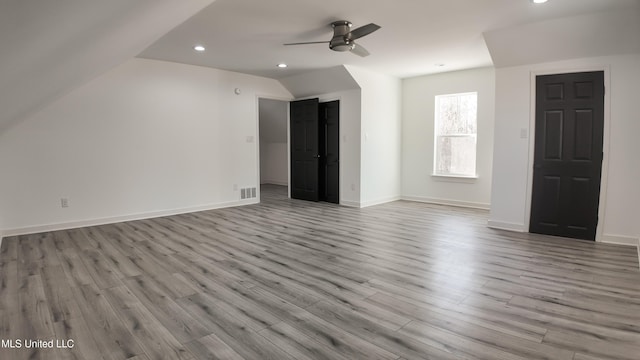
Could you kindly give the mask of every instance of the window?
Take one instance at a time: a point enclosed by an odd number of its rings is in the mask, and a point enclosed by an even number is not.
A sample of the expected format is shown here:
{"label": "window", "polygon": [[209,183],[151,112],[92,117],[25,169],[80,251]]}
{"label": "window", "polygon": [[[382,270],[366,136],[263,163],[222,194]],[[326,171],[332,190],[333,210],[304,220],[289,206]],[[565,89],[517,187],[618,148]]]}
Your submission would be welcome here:
{"label": "window", "polygon": [[434,175],[447,176],[476,177],[476,153],[477,131],[477,92],[472,93],[452,94],[436,96],[435,125],[435,144]]}

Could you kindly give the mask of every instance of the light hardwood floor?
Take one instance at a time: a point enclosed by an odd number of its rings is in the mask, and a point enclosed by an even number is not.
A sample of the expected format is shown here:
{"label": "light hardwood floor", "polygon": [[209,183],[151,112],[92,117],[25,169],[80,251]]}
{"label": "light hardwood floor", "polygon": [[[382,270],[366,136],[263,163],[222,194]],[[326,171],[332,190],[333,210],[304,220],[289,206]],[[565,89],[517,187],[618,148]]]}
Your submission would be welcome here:
{"label": "light hardwood floor", "polygon": [[[0,338],[5,340],[0,359],[449,359],[640,359],[640,277],[637,254],[634,248],[487,229],[487,212],[401,201],[363,209],[285,199],[285,188],[270,186],[263,189],[262,204],[72,230],[4,238],[0,256]],[[64,341],[73,339],[73,349],[25,349],[25,339]],[[21,349],[7,349],[8,340],[24,342]]]}

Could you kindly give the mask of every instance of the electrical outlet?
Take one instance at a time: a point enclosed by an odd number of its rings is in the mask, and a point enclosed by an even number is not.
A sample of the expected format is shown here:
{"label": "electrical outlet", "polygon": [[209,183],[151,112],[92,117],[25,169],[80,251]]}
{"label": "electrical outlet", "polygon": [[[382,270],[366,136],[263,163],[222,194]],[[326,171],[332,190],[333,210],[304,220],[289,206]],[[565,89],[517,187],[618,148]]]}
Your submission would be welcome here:
{"label": "electrical outlet", "polygon": [[64,208],[70,207],[69,206],[69,202],[68,198],[61,198],[60,201],[61,207]]}

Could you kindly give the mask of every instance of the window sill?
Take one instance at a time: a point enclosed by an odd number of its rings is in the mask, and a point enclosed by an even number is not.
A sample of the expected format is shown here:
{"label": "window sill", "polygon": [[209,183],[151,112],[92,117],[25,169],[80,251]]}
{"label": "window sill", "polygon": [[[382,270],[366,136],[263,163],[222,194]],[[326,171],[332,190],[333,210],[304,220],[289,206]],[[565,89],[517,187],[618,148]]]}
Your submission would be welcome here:
{"label": "window sill", "polygon": [[432,174],[431,177],[436,181],[454,182],[465,183],[475,183],[478,178],[477,174],[474,176],[454,175]]}

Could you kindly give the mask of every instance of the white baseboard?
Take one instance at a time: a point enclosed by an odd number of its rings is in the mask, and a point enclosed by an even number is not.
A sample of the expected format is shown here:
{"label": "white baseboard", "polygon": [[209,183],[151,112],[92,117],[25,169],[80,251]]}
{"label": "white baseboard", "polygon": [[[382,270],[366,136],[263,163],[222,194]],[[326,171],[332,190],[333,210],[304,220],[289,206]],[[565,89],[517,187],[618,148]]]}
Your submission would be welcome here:
{"label": "white baseboard", "polygon": [[455,200],[435,198],[426,197],[418,196],[404,195],[400,198],[403,200],[411,201],[428,203],[442,205],[454,206],[461,207],[488,210],[490,209],[490,204]]}
{"label": "white baseboard", "polygon": [[118,216],[95,219],[82,220],[51,224],[30,226],[11,229],[5,229],[1,232],[3,236],[13,236],[29,234],[52,231],[64,230],[83,227],[109,224],[130,221],[154,218],[216,209],[246,205],[259,203],[258,199],[243,200],[204,205],[184,208],[151,212]]}
{"label": "white baseboard", "polygon": [[378,199],[370,201],[362,202],[360,203],[360,207],[364,208],[365,207],[373,206],[382,204],[399,200],[402,198],[399,196],[392,196],[394,197],[390,197]]}
{"label": "white baseboard", "polygon": [[603,234],[600,238],[597,239],[598,242],[613,244],[632,246],[637,247],[639,244],[639,240],[636,238],[627,236],[607,234]]}
{"label": "white baseboard", "polygon": [[261,184],[267,184],[284,186],[288,186],[288,181],[286,180],[283,181],[279,180],[265,180],[261,181]]}
{"label": "white baseboard", "polygon": [[347,207],[351,207],[360,208],[361,206],[360,202],[352,201],[341,200],[340,203],[340,205],[347,206]]}
{"label": "white baseboard", "polygon": [[528,232],[528,229],[522,224],[505,222],[489,220],[487,222],[488,227],[495,229],[511,231],[520,232]]}

